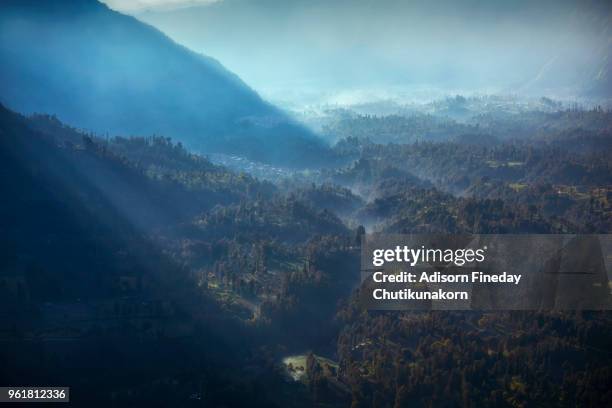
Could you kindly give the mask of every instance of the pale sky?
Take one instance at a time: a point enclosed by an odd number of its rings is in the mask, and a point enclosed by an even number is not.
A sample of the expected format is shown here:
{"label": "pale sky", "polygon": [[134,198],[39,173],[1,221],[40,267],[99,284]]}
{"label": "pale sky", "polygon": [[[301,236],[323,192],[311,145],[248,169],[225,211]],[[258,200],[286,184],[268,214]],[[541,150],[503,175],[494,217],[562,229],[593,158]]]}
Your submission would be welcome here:
{"label": "pale sky", "polygon": [[118,11],[130,13],[139,12],[146,10],[166,10],[189,7],[199,5],[213,3],[220,0],[100,0],[111,8]]}

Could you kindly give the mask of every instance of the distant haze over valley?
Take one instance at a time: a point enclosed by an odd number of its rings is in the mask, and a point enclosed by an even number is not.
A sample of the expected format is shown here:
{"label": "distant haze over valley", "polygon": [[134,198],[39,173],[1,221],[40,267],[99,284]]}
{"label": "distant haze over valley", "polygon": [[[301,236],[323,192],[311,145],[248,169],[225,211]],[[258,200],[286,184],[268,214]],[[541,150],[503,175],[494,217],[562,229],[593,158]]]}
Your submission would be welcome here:
{"label": "distant haze over valley", "polygon": [[[367,100],[434,98],[447,94],[512,94],[605,100],[612,95],[610,80],[610,5],[602,1],[531,1],[485,2],[475,0],[430,2],[426,1],[368,0],[346,1],[225,0],[212,2],[169,2],[128,10],[138,18],[159,28],[181,44],[216,58],[265,96],[275,102],[290,105],[325,103],[345,105]],[[113,7],[129,7],[119,0],[108,1]]]}

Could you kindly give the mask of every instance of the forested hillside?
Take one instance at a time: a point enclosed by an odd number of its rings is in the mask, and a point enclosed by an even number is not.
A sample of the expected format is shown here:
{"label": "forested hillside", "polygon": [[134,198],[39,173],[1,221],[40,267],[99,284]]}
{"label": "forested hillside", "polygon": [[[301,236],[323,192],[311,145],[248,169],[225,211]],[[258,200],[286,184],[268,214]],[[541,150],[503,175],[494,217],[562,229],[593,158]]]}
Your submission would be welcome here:
{"label": "forested hillside", "polygon": [[[263,181],[214,163],[166,137],[101,137],[77,130],[48,115],[21,116],[2,107],[0,117],[2,263],[0,282],[2,307],[3,377],[13,381],[45,381],[61,378],[75,388],[74,398],[80,401],[142,403],[155,401],[220,406],[314,406],[396,407],[432,404],[519,406],[605,406],[610,378],[610,317],[608,312],[372,312],[358,306],[360,236],[367,231],[465,233],[608,233],[611,227],[609,135],[605,111],[566,112],[556,115],[518,114],[518,122],[530,121],[540,132],[512,139],[493,132],[499,143],[432,139],[400,143],[378,142],[376,125],[387,126],[386,118],[364,124],[363,137],[350,137],[337,142],[334,153],[350,164],[308,172],[286,172],[281,180]],[[99,367],[93,372],[82,368],[81,360]],[[544,124],[562,117],[556,128]],[[121,376],[105,377],[119,369]]]}

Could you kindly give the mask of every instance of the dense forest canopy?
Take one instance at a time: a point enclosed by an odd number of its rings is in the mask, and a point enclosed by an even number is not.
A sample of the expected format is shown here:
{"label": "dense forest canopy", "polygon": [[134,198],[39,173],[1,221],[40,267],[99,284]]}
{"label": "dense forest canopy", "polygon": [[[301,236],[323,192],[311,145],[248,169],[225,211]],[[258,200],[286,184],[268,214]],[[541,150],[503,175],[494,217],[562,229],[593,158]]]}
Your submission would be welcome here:
{"label": "dense forest canopy", "polygon": [[[208,387],[207,401],[228,400],[224,390],[245,381],[250,385],[234,398],[236,406],[259,384],[275,391],[258,395],[260,403],[286,405],[286,392],[299,392],[304,403],[363,406],[401,406],[426,403],[434,393],[461,405],[519,405],[535,402],[544,405],[599,405],[607,398],[610,326],[609,313],[368,312],[361,310],[352,291],[358,281],[360,234],[368,231],[466,233],[607,233],[611,227],[610,131],[608,110],[567,110],[549,114],[517,113],[514,121],[487,129],[483,137],[461,142],[463,131],[480,133],[489,117],[476,115],[469,127],[432,116],[358,116],[335,128],[347,133],[334,146],[335,154],[349,164],[315,171],[286,171],[281,180],[264,181],[212,162],[166,137],[102,137],[74,129],[50,115],[21,116],[2,107],[1,124],[3,163],[3,235],[2,299],[11,314],[4,317],[5,339],[39,339],[69,335],[76,339],[144,336],[157,344],[162,338],[177,338],[207,370],[186,376],[182,387],[174,385],[163,388],[168,400],[185,398],[183,388],[193,390],[210,383],[214,372],[224,372],[214,391]],[[306,357],[301,374],[308,387],[284,380],[279,358],[305,349],[317,352]],[[131,392],[133,401],[144,401],[154,378],[143,377],[118,393]],[[270,370],[266,376],[235,377],[246,360]],[[217,360],[218,349],[233,353],[233,346],[261,356],[255,359],[239,352],[231,362]],[[440,122],[455,130],[444,137],[427,137],[430,128],[439,133]],[[58,354],[42,354],[39,361],[54,367]],[[217,333],[204,344],[195,340],[202,331]],[[161,355],[150,363],[153,371],[166,367]],[[13,371],[8,378],[27,378],[27,369]],[[65,379],[72,381],[79,369],[70,364]],[[32,307],[38,310],[36,320],[22,321]],[[88,359],[95,341],[78,353]],[[177,376],[186,366],[180,364],[171,371]],[[91,400],[108,398],[103,394],[91,393]],[[90,391],[94,383],[84,382],[81,389]],[[116,351],[108,349],[109,362],[116,358]],[[529,123],[530,132],[514,131]],[[238,333],[251,333],[248,342]],[[421,123],[417,129],[404,123]],[[129,361],[140,361],[136,352]],[[50,331],[50,325],[65,331]]]}

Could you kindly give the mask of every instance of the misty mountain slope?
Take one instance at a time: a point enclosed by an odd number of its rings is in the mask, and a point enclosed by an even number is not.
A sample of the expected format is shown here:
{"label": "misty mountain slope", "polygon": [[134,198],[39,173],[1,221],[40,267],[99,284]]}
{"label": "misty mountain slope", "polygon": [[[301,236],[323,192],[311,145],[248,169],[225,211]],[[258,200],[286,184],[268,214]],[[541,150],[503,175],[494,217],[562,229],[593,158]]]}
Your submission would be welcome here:
{"label": "misty mountain slope", "polygon": [[[25,274],[31,300],[38,301],[75,299],[81,297],[90,299],[107,296],[114,292],[120,275],[140,276],[146,271],[160,277],[163,270],[170,276],[177,269],[165,259],[142,237],[143,233],[129,216],[132,212],[125,208],[119,208],[117,197],[127,191],[138,176],[126,169],[121,163],[102,158],[90,151],[59,148],[49,139],[30,129],[25,118],[0,107],[0,189],[3,198],[0,204],[1,231],[0,246],[1,255],[0,274]],[[105,186],[117,183],[116,174],[120,174],[128,187],[116,185],[114,197],[106,196]],[[150,188],[144,187],[138,192],[124,196],[124,200],[130,201]],[[142,211],[161,216],[160,211],[153,211],[151,204]]]}
{"label": "misty mountain slope", "polygon": [[15,110],[26,113],[38,112],[55,114],[64,122],[99,133],[148,135],[159,134],[172,137],[197,150],[229,152],[246,155],[256,160],[296,165],[308,163],[326,152],[325,146],[309,132],[289,119],[280,111],[264,101],[236,76],[225,69],[214,59],[194,53],[175,43],[157,30],[132,18],[113,11],[95,0],[26,1],[4,1],[0,10],[0,82],[2,86],[0,101]]}
{"label": "misty mountain slope", "polygon": [[[239,188],[259,191],[258,185],[252,180],[237,181],[223,168],[180,173],[182,178],[191,177],[193,186],[189,188],[166,171],[151,176],[124,157],[114,153],[112,142],[106,145],[68,128],[53,127],[40,118],[29,119],[8,110],[0,105],[0,189],[3,198],[0,203],[0,273],[34,274],[28,282],[38,300],[43,300],[50,296],[61,299],[83,296],[103,296],[113,292],[119,275],[138,276],[145,272],[169,279],[177,268],[163,259],[159,250],[145,238],[176,223],[185,222],[200,212],[215,205],[237,202],[244,195],[239,195]],[[156,153],[161,164],[168,155],[159,146]],[[146,157],[145,147],[139,147],[141,157]],[[214,173],[207,180],[202,174]]]}
{"label": "misty mountain slope", "polygon": [[[219,406],[216,400],[233,401],[226,406],[261,406],[275,406],[259,390],[256,395],[239,391],[246,374],[235,375],[246,353],[241,329],[209,298],[197,291],[186,268],[154,242],[121,204],[139,208],[145,218],[161,217],[165,222],[173,213],[163,214],[170,201],[181,201],[176,195],[172,200],[155,197],[162,184],[150,182],[122,159],[100,150],[93,144],[74,146],[69,143],[61,144],[48,132],[37,131],[42,125],[0,106],[0,296],[2,341],[0,377],[11,383],[50,383],[57,381],[76,385],[70,401],[77,406],[106,407],[114,404],[113,392],[124,387],[137,391],[131,406],[154,406],[161,399],[187,401],[182,390],[164,390],[162,398],[147,391],[160,388],[158,379],[181,374],[188,370],[207,380],[206,405]],[[202,331],[194,335],[168,341],[166,335],[184,334],[176,327]],[[231,399],[223,395],[230,386],[232,391]],[[109,194],[109,186],[117,190]]]}

